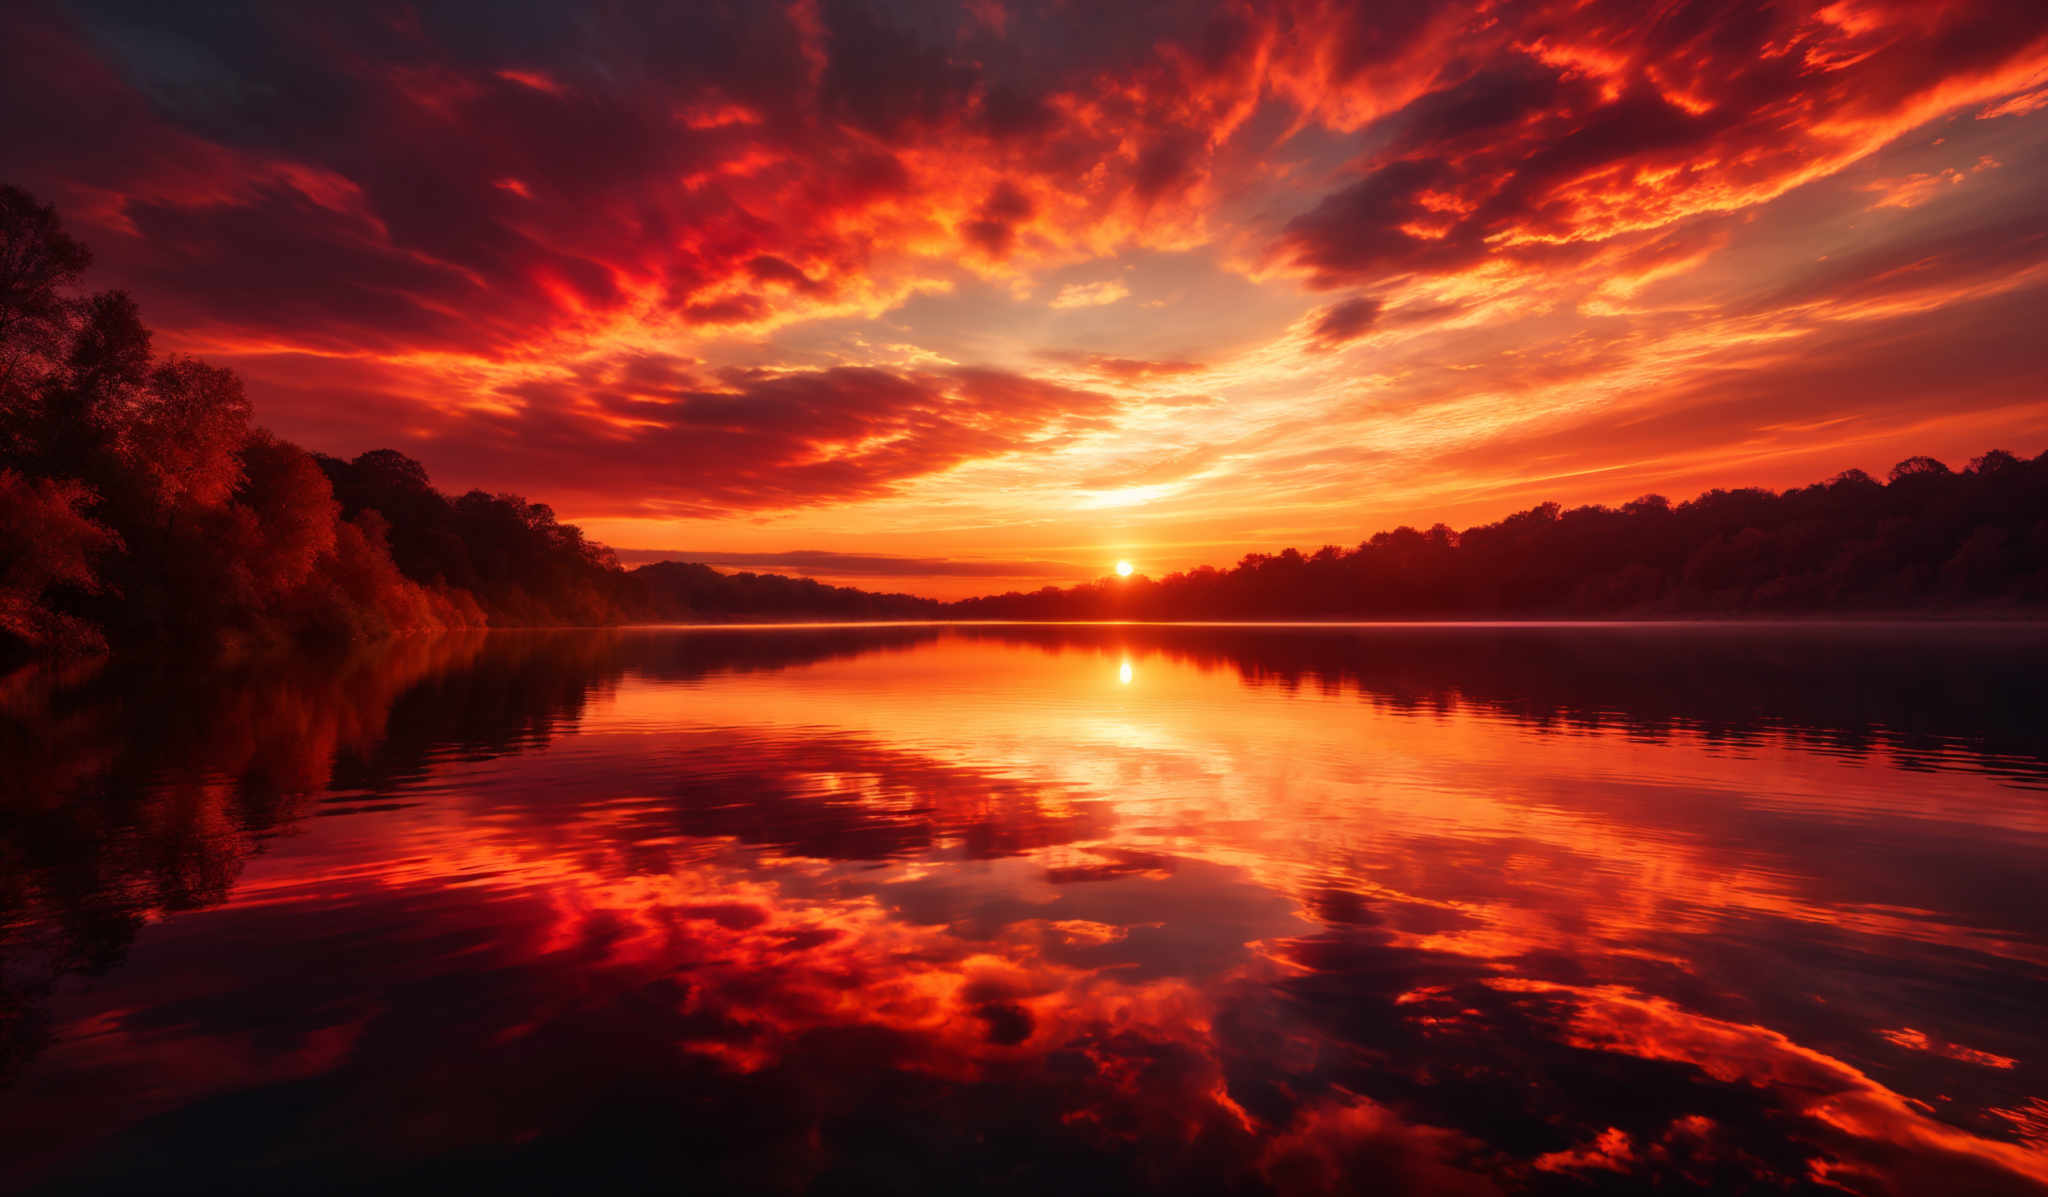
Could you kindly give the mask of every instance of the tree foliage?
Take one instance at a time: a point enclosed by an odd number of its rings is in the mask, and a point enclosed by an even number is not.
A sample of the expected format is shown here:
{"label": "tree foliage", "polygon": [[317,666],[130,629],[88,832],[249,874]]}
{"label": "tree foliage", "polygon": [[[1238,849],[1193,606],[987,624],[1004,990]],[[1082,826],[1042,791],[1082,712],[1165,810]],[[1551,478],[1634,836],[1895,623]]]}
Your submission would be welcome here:
{"label": "tree foliage", "polygon": [[245,647],[274,642],[365,639],[418,628],[482,622],[483,608],[467,595],[421,583],[394,566],[377,515],[343,511],[318,461],[253,425],[240,380],[230,372],[190,358],[157,355],[136,305],[124,293],[70,294],[89,257],[62,229],[53,211],[17,189],[0,187],[0,649],[54,650],[123,645]]}
{"label": "tree foliage", "polygon": [[780,619],[803,617],[849,620],[880,619],[930,619],[943,617],[946,607],[940,601],[899,593],[877,593],[825,584],[812,579],[744,571],[727,575],[700,563],[657,562],[632,571],[647,610],[657,618],[724,619]]}
{"label": "tree foliage", "polygon": [[1713,490],[1677,505],[1651,494],[1619,507],[1546,504],[1459,533],[1441,524],[1425,531],[1404,527],[1376,534],[1355,547],[1248,555],[1230,570],[1199,569],[1159,579],[1106,579],[1083,586],[969,600],[951,606],[954,614],[972,618],[1073,619],[1406,618],[1444,616],[1674,616],[1899,612],[1935,609],[1993,611],[2048,605],[2048,453],[2028,461],[1993,450],[1958,472],[1929,457],[1901,461],[1883,485],[1857,469],[1803,488]]}

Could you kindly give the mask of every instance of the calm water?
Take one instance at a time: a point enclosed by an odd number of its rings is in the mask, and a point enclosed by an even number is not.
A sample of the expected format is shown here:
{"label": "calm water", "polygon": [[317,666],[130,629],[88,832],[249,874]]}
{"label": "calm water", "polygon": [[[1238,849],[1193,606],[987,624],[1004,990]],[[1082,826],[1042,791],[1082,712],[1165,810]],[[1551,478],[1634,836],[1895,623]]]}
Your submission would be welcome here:
{"label": "calm water", "polygon": [[0,682],[0,1186],[53,1191],[294,1191],[436,1182],[454,1191],[1525,1192],[1743,1189],[1950,1193],[2048,1190],[2048,903],[2048,633],[2022,628],[897,628],[512,634],[421,642],[280,677],[24,672]]}

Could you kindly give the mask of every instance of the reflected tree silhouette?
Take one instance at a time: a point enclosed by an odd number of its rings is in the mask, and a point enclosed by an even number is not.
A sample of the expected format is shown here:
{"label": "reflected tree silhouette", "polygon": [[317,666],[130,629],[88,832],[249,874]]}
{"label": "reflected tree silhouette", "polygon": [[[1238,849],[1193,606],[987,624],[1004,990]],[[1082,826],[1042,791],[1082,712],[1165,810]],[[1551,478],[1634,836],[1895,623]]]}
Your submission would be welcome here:
{"label": "reflected tree silhouette", "polygon": [[1159,655],[1210,669],[1229,669],[1252,685],[1352,693],[1392,710],[1423,713],[1469,706],[1536,728],[1620,731],[1648,738],[1684,731],[1732,744],[1781,733],[1814,747],[1852,754],[1880,751],[1907,767],[1936,767],[1951,753],[1982,769],[2048,782],[2048,730],[2037,714],[2048,707],[2048,629],[2009,625],[1689,624],[1491,627],[1406,625],[1376,628],[1179,626],[1103,627],[1054,625],[959,628],[961,637],[1035,646],[1052,653],[1077,649],[1105,654]]}

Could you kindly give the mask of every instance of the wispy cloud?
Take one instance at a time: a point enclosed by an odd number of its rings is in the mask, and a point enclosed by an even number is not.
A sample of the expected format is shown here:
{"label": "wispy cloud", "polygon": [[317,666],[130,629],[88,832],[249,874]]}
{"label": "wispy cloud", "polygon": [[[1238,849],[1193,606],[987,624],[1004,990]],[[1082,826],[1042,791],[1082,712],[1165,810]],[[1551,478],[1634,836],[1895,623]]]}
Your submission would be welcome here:
{"label": "wispy cloud", "polygon": [[1062,287],[1049,302],[1049,306],[1055,309],[1065,309],[1109,305],[1130,296],[1129,288],[1121,281],[1113,279],[1088,283],[1073,283]]}

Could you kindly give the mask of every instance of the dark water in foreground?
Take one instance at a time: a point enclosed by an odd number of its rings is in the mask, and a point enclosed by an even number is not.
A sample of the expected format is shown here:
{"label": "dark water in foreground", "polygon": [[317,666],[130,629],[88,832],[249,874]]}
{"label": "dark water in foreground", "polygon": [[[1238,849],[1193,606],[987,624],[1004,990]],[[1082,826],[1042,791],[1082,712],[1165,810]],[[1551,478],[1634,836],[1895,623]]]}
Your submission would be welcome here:
{"label": "dark water in foreground", "polygon": [[253,677],[23,673],[0,682],[0,1187],[56,1191],[305,1191],[435,1183],[457,1191],[1494,1192],[1760,1190],[1944,1193],[2048,1190],[2048,908],[2048,633],[2028,628],[901,628],[504,634],[406,644],[368,658]]}

